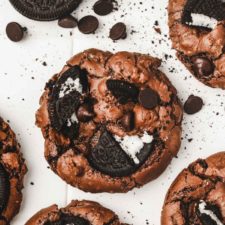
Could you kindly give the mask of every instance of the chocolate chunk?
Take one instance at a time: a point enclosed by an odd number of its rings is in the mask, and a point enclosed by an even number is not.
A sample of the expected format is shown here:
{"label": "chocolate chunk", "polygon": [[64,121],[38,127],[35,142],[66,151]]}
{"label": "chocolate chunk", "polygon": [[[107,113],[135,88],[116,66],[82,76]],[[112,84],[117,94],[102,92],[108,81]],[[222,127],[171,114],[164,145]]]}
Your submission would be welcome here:
{"label": "chocolate chunk", "polygon": [[88,221],[85,219],[78,216],[73,216],[62,214],[60,220],[54,222],[50,222],[50,221],[47,222],[43,225],[70,225],[68,224],[73,225],[90,225],[89,221]]}
{"label": "chocolate chunk", "polygon": [[58,20],[58,24],[60,27],[67,28],[75,28],[77,25],[77,21],[73,16],[69,15],[69,16],[64,17]]}
{"label": "chocolate chunk", "polygon": [[134,113],[130,111],[131,112],[126,113],[119,122],[120,122],[120,123],[124,128],[127,132],[128,130],[128,132],[133,130],[135,126],[135,122]]}
{"label": "chocolate chunk", "polygon": [[81,32],[85,34],[87,34],[94,33],[97,29],[99,25],[99,22],[97,18],[93,16],[89,16],[91,15],[87,16],[86,16],[79,20],[78,25],[78,27],[80,31]]}
{"label": "chocolate chunk", "polygon": [[3,166],[0,163],[0,212],[1,214],[3,210],[4,210],[7,205],[8,200],[10,191],[10,184],[8,175]]}
{"label": "chocolate chunk", "polygon": [[46,21],[55,20],[70,14],[71,13],[77,8],[81,1],[82,0],[56,0],[58,1],[52,0],[10,0],[11,4],[22,14],[27,17],[31,19],[43,21]]}
{"label": "chocolate chunk", "polygon": [[128,101],[132,101],[136,102],[138,96],[139,90],[135,85],[130,83],[126,81],[119,80],[115,80],[109,79],[106,83],[108,89],[109,89],[113,96],[117,98],[119,102],[119,103],[124,104],[128,102]]}
{"label": "chocolate chunk", "polygon": [[195,57],[192,59],[193,65],[193,69],[196,74],[201,77],[208,76],[213,74],[214,68],[215,66],[213,64],[208,58],[204,57]]}
{"label": "chocolate chunk", "polygon": [[159,97],[157,93],[153,90],[149,88],[144,88],[146,89],[141,90],[139,94],[139,102],[144,108],[148,109],[152,109],[156,107],[159,103]]}
{"label": "chocolate chunk", "polygon": [[78,108],[77,113],[77,117],[80,122],[87,122],[94,118],[95,114],[93,110],[93,106],[91,104],[87,104],[87,103],[82,105]]}
{"label": "chocolate chunk", "polygon": [[126,27],[127,26],[123,23],[120,22],[116,24],[111,28],[109,36],[111,39],[115,41],[115,40],[124,39],[127,37]]}
{"label": "chocolate chunk", "polygon": [[101,16],[107,15],[113,11],[113,5],[112,0],[100,0],[96,2],[93,7],[95,13]]}
{"label": "chocolate chunk", "polygon": [[192,115],[190,114],[194,114],[198,112],[202,109],[203,105],[203,101],[200,97],[192,95],[190,95],[188,99],[186,101],[184,105],[184,110],[186,113]]}
{"label": "chocolate chunk", "polygon": [[19,24],[15,22],[12,22],[8,24],[6,28],[6,33],[9,39],[14,42],[18,42],[22,40],[24,35],[24,30],[25,32],[26,28],[24,28]]}
{"label": "chocolate chunk", "polygon": [[96,169],[105,174],[109,175],[113,177],[120,177],[127,176],[133,173],[135,168],[135,166],[131,159],[129,157],[123,150],[117,142],[110,133],[106,130],[104,130],[100,137],[97,145],[93,148],[88,156],[88,159],[91,166]]}
{"label": "chocolate chunk", "polygon": [[196,21],[193,21],[193,15],[201,16],[202,15],[209,17],[207,19],[205,16],[205,20],[209,19],[210,20],[212,18],[218,21],[220,21],[225,20],[225,9],[223,6],[223,2],[220,0],[188,0],[184,8],[184,12],[182,16],[182,23],[185,24],[196,26],[200,26],[213,29],[210,24],[210,21],[206,21],[206,23],[202,23],[202,19],[195,24]]}

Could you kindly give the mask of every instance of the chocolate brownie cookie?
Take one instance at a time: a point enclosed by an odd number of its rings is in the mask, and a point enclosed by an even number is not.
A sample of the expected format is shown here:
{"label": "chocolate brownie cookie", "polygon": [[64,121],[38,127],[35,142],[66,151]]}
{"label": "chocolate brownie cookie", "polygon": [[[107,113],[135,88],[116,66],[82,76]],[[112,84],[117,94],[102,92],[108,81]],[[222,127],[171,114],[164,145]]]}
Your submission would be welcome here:
{"label": "chocolate brownie cookie", "polygon": [[225,225],[225,151],[211,156],[205,160],[200,159],[191,164],[188,168],[182,171],[173,183],[169,190],[163,207],[161,224],[164,225],[201,225]]}
{"label": "chocolate brownie cookie", "polygon": [[114,54],[94,49],[90,49],[72,57],[61,72],[53,77],[47,84],[43,95],[40,101],[40,108],[36,115],[36,124],[41,128],[45,141],[45,156],[52,169],[63,179],[68,183],[85,191],[94,192],[126,192],[135,187],[139,187],[156,178],[163,172],[173,157],[177,155],[180,146],[181,132],[182,108],[176,94],[176,90],[163,73],[158,70],[160,60],[149,56],[136,53],[122,52]]}
{"label": "chocolate brownie cookie", "polygon": [[172,40],[173,46],[177,51],[177,55],[178,57],[196,78],[205,84],[211,87],[225,89],[225,0],[169,0],[169,5],[168,9],[169,15],[169,20],[170,36]]}
{"label": "chocolate brownie cookie", "polygon": [[27,17],[34,20],[45,21],[49,21],[58,19],[70,14],[72,12],[76,9],[82,0],[10,0],[11,3],[18,12]]}
{"label": "chocolate brownie cookie", "polygon": [[21,191],[23,187],[23,178],[27,170],[24,161],[21,154],[19,150],[19,146],[16,140],[15,134],[11,129],[8,124],[4,122],[2,118],[0,118],[0,150],[1,148],[0,155],[0,225],[8,225],[12,218],[19,212],[20,206],[22,199],[22,195]]}
{"label": "chocolate brownie cookie", "polygon": [[57,205],[53,205],[47,208],[40,211],[31,218],[25,225],[107,225],[126,225],[119,222],[118,216],[110,210],[105,208],[99,204],[95,202],[89,201],[72,201],[66,208],[59,209]]}

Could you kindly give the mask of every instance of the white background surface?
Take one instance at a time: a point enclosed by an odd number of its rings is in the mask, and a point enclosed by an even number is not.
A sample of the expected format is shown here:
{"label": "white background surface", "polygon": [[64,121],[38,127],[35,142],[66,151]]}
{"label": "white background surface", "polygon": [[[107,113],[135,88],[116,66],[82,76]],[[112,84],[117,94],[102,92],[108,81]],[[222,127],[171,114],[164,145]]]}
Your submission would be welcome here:
{"label": "white background surface", "polygon": [[[116,212],[124,222],[137,225],[159,225],[161,209],[165,195],[169,186],[178,173],[191,162],[199,157],[205,157],[213,153],[225,149],[225,104],[225,91],[209,88],[200,83],[192,77],[175,57],[175,52],[171,50],[171,44],[167,36],[167,0],[119,0],[119,10],[105,17],[98,17],[101,25],[95,35],[82,35],[77,29],[69,30],[58,27],[56,22],[36,22],[23,17],[14,10],[7,0],[0,0],[0,113],[3,118],[10,121],[10,125],[16,133],[22,148],[29,170],[25,180],[24,198],[20,213],[13,221],[11,225],[22,225],[37,211],[54,203],[64,206],[72,199],[89,199],[98,201]],[[126,194],[88,194],[68,186],[48,168],[43,155],[43,139],[40,131],[35,125],[35,112],[38,107],[38,102],[46,81],[55,73],[61,69],[67,59],[77,52],[92,47],[113,51],[124,50],[135,51],[152,54],[163,59],[162,70],[166,73],[177,89],[182,102],[191,94],[196,94],[203,98],[205,105],[201,112],[192,116],[184,115],[183,130],[183,139],[182,146],[177,159],[174,159],[166,171],[156,181],[152,182],[140,189],[136,189]],[[22,42],[14,43],[8,40],[5,34],[5,26],[13,20],[28,28],[28,35]],[[109,28],[116,22],[124,21],[128,27],[128,39],[113,43],[108,37]],[[91,10],[93,3],[97,0],[85,0],[74,14],[78,18],[94,12]],[[161,36],[152,28],[157,19],[162,32]],[[165,54],[173,56],[165,62]],[[43,62],[47,62],[47,66],[42,66]],[[131,35],[131,30],[137,31]],[[193,139],[190,143],[187,139]]]}

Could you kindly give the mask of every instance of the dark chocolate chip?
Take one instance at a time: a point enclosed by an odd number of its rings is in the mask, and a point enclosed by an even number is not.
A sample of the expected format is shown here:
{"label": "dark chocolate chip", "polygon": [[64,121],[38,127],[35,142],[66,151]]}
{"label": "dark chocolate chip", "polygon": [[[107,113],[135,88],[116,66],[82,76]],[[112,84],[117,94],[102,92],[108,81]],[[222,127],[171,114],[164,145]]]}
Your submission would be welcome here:
{"label": "dark chocolate chip", "polygon": [[93,106],[89,104],[88,105],[87,103],[82,105],[78,108],[77,113],[77,117],[80,122],[87,122],[93,119],[95,115],[95,114],[93,110]]}
{"label": "dark chocolate chip", "polygon": [[139,94],[139,102],[144,108],[148,109],[152,109],[156,107],[159,103],[159,97],[157,93],[153,90],[149,88],[144,88],[146,89],[141,90]]}
{"label": "dark chocolate chip", "polygon": [[118,80],[114,80],[108,79],[106,83],[107,87],[113,95],[115,97],[116,97],[119,102],[119,103],[124,104],[128,102],[128,101],[132,101],[136,102],[138,96],[139,90],[135,85],[130,83],[126,81]]}
{"label": "dark chocolate chip", "polygon": [[197,75],[201,77],[206,76],[208,76],[212,74],[214,70],[214,66],[212,62],[207,58],[205,57],[195,57],[192,59],[193,65],[193,69]]}
{"label": "dark chocolate chip", "polygon": [[76,18],[72,17],[74,16],[69,15],[69,16],[64,17],[58,20],[58,24],[60,27],[67,28],[75,28],[77,26],[77,22]]}
{"label": "dark chocolate chip", "polygon": [[113,11],[113,4],[111,0],[100,0],[96,2],[93,7],[95,13],[101,16],[107,15]]}
{"label": "dark chocolate chip", "polygon": [[8,24],[6,28],[6,33],[9,39],[14,42],[18,42],[22,40],[24,35],[24,31],[27,29],[24,28],[19,24],[15,22],[12,22]]}
{"label": "dark chocolate chip", "polygon": [[191,14],[193,13],[195,14],[199,14],[207,16],[211,18],[213,18],[219,21],[225,20],[225,10],[223,6],[223,2],[220,0],[188,0],[184,8],[184,11],[182,17],[182,23],[185,24],[192,24],[193,21],[192,20]]}
{"label": "dark chocolate chip", "polygon": [[128,132],[133,130],[135,126],[135,122],[134,113],[130,111],[131,112],[126,113],[121,119],[119,122],[120,122],[120,123],[127,132],[128,130]]}
{"label": "dark chocolate chip", "polygon": [[133,173],[135,168],[135,166],[131,159],[129,157],[123,150],[111,134],[106,130],[104,130],[100,137],[97,145],[91,150],[89,156],[88,154],[88,159],[91,166],[96,169],[105,174],[109,175],[113,177],[120,177],[127,176]]}
{"label": "dark chocolate chip", "polygon": [[8,175],[3,166],[0,163],[0,212],[1,214],[3,210],[4,210],[7,205],[8,200],[10,191],[10,184]]}
{"label": "dark chocolate chip", "polygon": [[94,33],[97,29],[99,25],[99,22],[97,18],[93,16],[89,15],[90,16],[86,16],[79,20],[78,25],[78,27],[80,31],[81,32],[85,34],[87,34]]}
{"label": "dark chocolate chip", "polygon": [[200,97],[192,95],[190,95],[186,101],[184,105],[184,110],[186,113],[191,115],[196,113],[200,111],[202,109],[203,105],[203,101]]}
{"label": "dark chocolate chip", "polygon": [[74,216],[70,215],[62,214],[60,218],[60,220],[54,222],[50,222],[50,221],[47,222],[43,225],[69,225],[67,224],[74,225],[90,225],[90,222],[85,219],[78,216]]}
{"label": "dark chocolate chip", "polygon": [[127,37],[126,27],[127,26],[123,23],[120,22],[116,24],[111,28],[109,36],[111,39],[115,41],[115,40],[124,39]]}

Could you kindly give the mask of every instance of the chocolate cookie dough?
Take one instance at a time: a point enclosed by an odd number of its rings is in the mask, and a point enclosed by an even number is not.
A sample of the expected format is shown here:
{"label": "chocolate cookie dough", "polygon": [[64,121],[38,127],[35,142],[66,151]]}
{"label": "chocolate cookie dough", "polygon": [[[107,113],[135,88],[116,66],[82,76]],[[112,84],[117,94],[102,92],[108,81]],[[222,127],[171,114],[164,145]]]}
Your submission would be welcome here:
{"label": "chocolate cookie dough", "polygon": [[177,56],[181,61],[198,80],[211,87],[225,89],[225,0],[170,0],[168,9],[169,15],[169,20],[170,36],[172,40],[173,46],[177,51]]}
{"label": "chocolate cookie dough", "polygon": [[176,94],[176,90],[163,73],[157,70],[161,63],[159,59],[137,53],[121,52],[114,54],[94,49],[90,49],[72,57],[66,64],[61,72],[50,79],[40,100],[40,107],[36,115],[36,124],[41,128],[45,141],[45,156],[53,171],[68,183],[85,191],[94,192],[127,192],[135,187],[139,187],[156,178],[163,172],[173,157],[177,155],[180,146],[181,132],[182,108]]}
{"label": "chocolate cookie dough", "polygon": [[8,225],[12,218],[19,212],[20,206],[22,199],[22,195],[21,191],[23,187],[23,179],[27,169],[21,154],[19,150],[19,146],[16,140],[15,135],[7,123],[4,122],[2,118],[0,118],[0,225]]}
{"label": "chocolate cookie dough", "polygon": [[166,197],[162,213],[161,224],[164,225],[197,225],[225,225],[225,156],[225,151],[211,156],[204,160],[200,159],[191,164],[188,168],[183,170],[178,176],[170,188]]}
{"label": "chocolate cookie dough", "polygon": [[25,225],[81,225],[127,225],[120,222],[116,214],[110,210],[105,208],[99,204],[95,202],[89,201],[72,201],[69,205],[64,208],[59,209],[57,205],[53,205],[47,208],[40,211],[29,220]]}

